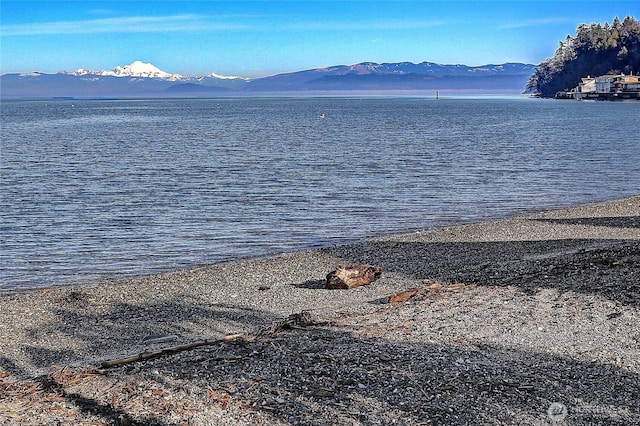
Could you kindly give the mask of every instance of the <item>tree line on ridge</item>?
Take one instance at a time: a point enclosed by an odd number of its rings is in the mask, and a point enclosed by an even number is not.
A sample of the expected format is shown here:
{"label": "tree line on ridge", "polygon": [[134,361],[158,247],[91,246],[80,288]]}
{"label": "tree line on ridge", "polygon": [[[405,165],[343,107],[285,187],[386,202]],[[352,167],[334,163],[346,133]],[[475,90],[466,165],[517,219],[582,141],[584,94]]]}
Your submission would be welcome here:
{"label": "tree line on ridge", "polygon": [[640,74],[640,24],[634,17],[628,16],[622,21],[616,16],[611,24],[604,24],[594,23],[590,25],[582,24],[577,27],[575,36],[568,35],[565,40],[559,42],[559,46],[553,57],[547,59],[537,66],[534,73],[528,80],[527,90],[541,97],[553,97],[557,92],[566,90],[576,87],[583,77],[610,74]]}

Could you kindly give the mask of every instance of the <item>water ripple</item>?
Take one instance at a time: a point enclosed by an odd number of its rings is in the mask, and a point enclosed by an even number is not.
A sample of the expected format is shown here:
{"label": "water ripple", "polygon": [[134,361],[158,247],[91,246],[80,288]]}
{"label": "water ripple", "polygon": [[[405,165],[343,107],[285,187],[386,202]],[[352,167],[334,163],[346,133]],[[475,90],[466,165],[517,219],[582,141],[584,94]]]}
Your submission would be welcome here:
{"label": "water ripple", "polygon": [[0,289],[37,287],[85,282],[111,276],[135,275],[199,264],[339,243],[377,234],[500,217],[539,207],[565,205],[637,194],[640,188],[640,145],[626,124],[637,121],[638,105],[627,103],[554,102],[523,99],[482,99],[434,100],[414,98],[304,98],[288,99],[3,101],[2,106],[2,132],[0,230]]}

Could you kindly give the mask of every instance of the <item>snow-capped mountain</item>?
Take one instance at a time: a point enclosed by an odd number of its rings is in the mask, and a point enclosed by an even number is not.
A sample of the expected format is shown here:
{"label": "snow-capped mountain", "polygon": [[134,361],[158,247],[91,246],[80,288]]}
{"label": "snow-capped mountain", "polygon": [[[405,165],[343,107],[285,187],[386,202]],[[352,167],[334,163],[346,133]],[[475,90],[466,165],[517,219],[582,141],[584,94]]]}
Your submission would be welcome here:
{"label": "snow-capped mountain", "polygon": [[199,77],[197,78],[200,80],[206,78],[212,78],[226,80],[239,80],[248,81],[251,79],[237,76],[226,76],[217,74],[214,72],[205,76]]}
{"label": "snow-capped mountain", "polygon": [[119,66],[109,71],[94,71],[82,69],[54,74],[37,73],[7,74],[0,76],[0,94],[4,97],[93,96],[204,96],[263,92],[267,93],[276,92],[385,91],[427,91],[432,90],[480,93],[522,92],[529,77],[536,67],[530,64],[510,63],[472,67],[464,65],[447,65],[425,62],[417,64],[409,62],[379,64],[371,62],[312,69],[275,75],[251,80],[242,77],[224,76],[215,73],[194,77],[166,72],[148,63],[136,61],[129,65]]}
{"label": "snow-capped mountain", "polygon": [[79,76],[91,75],[102,76],[127,77],[154,78],[174,81],[183,80],[190,78],[182,75],[163,71],[151,64],[140,61],[135,61],[128,65],[120,66],[116,66],[113,70],[99,71],[88,70],[81,68],[68,74]]}
{"label": "snow-capped mountain", "polygon": [[127,77],[152,78],[174,81],[181,81],[196,80],[201,81],[207,79],[232,80],[239,80],[248,81],[250,79],[236,76],[228,76],[220,75],[214,72],[203,76],[192,77],[175,73],[166,72],[158,68],[152,64],[139,61],[135,61],[129,65],[117,66],[112,70],[103,70],[99,71],[89,70],[82,68],[76,70],[72,72],[67,72],[63,71],[62,73],[78,76],[94,75],[98,76]]}
{"label": "snow-capped mountain", "polygon": [[55,74],[49,74],[36,72],[15,74],[3,74],[0,78],[0,95],[8,97],[93,96],[173,96],[185,94],[237,92],[243,90],[248,80],[243,78],[222,76],[215,73],[197,77],[193,77],[164,71],[151,64],[140,61],[135,61],[128,65],[118,66],[111,70],[90,70],[82,68],[70,72],[65,70]]}

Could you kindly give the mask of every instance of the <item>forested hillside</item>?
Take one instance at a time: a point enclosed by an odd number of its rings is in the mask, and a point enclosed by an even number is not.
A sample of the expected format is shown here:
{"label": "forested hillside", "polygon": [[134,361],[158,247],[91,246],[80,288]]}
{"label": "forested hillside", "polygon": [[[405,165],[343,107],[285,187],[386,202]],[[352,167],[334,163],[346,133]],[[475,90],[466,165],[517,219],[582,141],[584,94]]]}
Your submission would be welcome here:
{"label": "forested hillside", "polygon": [[575,36],[567,36],[566,40],[560,41],[559,46],[553,57],[547,59],[537,66],[527,85],[527,90],[543,97],[553,97],[558,92],[576,87],[582,77],[591,76],[597,76],[611,73],[640,74],[640,24],[634,17],[628,16],[622,22],[616,17],[611,24],[607,23],[603,24],[595,23],[590,25],[584,24],[578,26]]}

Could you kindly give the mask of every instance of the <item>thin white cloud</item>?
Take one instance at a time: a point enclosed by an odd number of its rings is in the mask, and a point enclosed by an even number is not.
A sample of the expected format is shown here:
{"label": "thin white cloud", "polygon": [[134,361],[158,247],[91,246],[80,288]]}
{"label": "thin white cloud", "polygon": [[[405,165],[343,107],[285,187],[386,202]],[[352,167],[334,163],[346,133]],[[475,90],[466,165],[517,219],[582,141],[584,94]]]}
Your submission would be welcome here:
{"label": "thin white cloud", "polygon": [[217,21],[205,16],[190,14],[162,16],[141,16],[97,19],[73,21],[66,21],[35,23],[8,25],[0,27],[0,33],[4,36],[56,35],[67,34],[116,33],[145,33],[168,32],[203,31],[238,30],[246,27],[238,23]]}
{"label": "thin white cloud", "polygon": [[[259,16],[238,15],[224,16],[209,16],[193,14],[182,14],[167,16],[141,16],[102,18],[83,20],[17,24],[0,26],[0,33],[4,36],[20,36],[109,33],[142,33],[187,32],[238,31],[349,31],[370,30],[379,31],[402,30],[427,28],[451,24],[449,22],[436,20],[430,21],[385,20],[363,21],[318,21],[284,22],[255,21]],[[100,14],[108,11],[101,10]]]}

